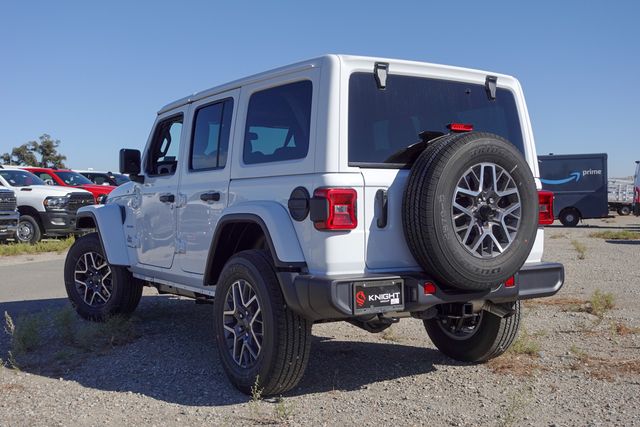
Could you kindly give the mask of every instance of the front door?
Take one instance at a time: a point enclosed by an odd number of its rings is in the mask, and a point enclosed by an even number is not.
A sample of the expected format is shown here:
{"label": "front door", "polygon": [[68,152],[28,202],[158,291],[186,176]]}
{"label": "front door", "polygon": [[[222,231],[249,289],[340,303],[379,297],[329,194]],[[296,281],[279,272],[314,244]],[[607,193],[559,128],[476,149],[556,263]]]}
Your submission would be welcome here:
{"label": "front door", "polygon": [[183,130],[184,112],[180,112],[158,121],[143,161],[145,180],[141,187],[141,205],[139,211],[141,215],[138,219],[138,245],[137,249],[139,262],[151,266],[166,268],[171,268],[176,247],[176,203],[179,199],[177,194],[180,172],[184,162],[179,155]]}
{"label": "front door", "polygon": [[234,111],[239,91],[235,90],[196,102],[192,107],[193,115],[190,145],[187,161],[181,173],[180,196],[186,203],[184,207],[179,209],[178,218],[178,241],[181,246],[178,257],[181,269],[186,272],[204,274],[205,267],[215,228],[223,210],[228,205],[228,193],[230,174],[230,162],[227,155],[231,152],[229,142],[232,138]]}

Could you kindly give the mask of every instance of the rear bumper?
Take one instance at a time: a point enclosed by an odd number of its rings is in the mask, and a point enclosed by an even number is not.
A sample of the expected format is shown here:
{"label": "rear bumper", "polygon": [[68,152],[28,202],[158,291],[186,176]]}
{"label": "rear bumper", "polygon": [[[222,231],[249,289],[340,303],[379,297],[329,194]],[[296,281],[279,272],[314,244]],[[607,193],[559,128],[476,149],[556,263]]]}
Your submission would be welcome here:
{"label": "rear bumper", "polygon": [[434,281],[427,276],[417,273],[410,273],[394,275],[375,274],[352,276],[326,277],[307,275],[299,275],[289,281],[282,280],[286,302],[291,309],[312,320],[322,320],[343,319],[357,317],[354,313],[353,288],[355,282],[400,281],[404,282],[404,307],[401,312],[421,312],[439,304],[452,303],[464,303],[472,301],[487,301],[499,303],[550,296],[558,292],[564,283],[564,269],[561,263],[538,263],[526,264],[515,276],[515,285],[511,287],[501,285],[497,289],[485,291],[457,291],[436,286],[435,294],[424,294],[423,285],[426,281]]}
{"label": "rear bumper", "polygon": [[17,229],[18,225],[19,218],[19,214],[16,210],[16,212],[4,212],[0,213],[0,237],[10,237],[14,235]]}

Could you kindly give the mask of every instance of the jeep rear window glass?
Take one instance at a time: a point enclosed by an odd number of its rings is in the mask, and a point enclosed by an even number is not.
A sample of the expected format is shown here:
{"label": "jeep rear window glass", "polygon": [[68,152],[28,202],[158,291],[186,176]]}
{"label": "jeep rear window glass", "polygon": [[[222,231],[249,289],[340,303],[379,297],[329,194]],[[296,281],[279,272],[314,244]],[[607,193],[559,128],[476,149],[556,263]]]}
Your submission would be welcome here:
{"label": "jeep rear window glass", "polygon": [[23,187],[33,185],[46,185],[42,180],[35,175],[29,172],[21,170],[8,170],[0,170],[0,176],[9,183],[9,185],[16,187]]}
{"label": "jeep rear window glass", "polygon": [[510,90],[497,88],[495,100],[489,100],[484,85],[408,76],[388,75],[385,90],[378,89],[373,73],[355,73],[350,76],[349,91],[349,164],[356,166],[406,167],[411,165],[415,156],[403,156],[408,147],[420,141],[419,134],[425,130],[436,135],[448,133],[447,125],[451,123],[473,124],[474,131],[490,132],[504,137],[524,153],[522,134],[514,96]]}
{"label": "jeep rear window glass", "polygon": [[233,99],[229,99],[200,108],[196,111],[191,150],[191,161],[190,166],[191,170],[206,170],[220,168],[225,168],[226,162],[233,106]]}
{"label": "jeep rear window glass", "polygon": [[305,158],[308,152],[310,126],[312,91],[312,84],[309,80],[294,83],[272,88],[252,94],[249,103],[245,132],[243,158],[245,164],[252,164]]}

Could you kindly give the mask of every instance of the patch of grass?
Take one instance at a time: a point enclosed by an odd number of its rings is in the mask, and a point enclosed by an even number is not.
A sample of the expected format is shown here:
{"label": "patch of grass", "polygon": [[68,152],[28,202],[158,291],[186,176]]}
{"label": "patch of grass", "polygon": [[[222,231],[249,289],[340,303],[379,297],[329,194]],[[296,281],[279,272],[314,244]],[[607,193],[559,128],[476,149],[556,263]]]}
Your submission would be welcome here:
{"label": "patch of grass", "polygon": [[577,258],[581,260],[585,259],[587,250],[586,246],[582,243],[576,240],[572,240],[571,243],[576,251],[578,253]]}
{"label": "patch of grass", "polygon": [[610,240],[640,240],[640,232],[633,231],[627,230],[619,230],[617,231],[609,230],[607,231],[603,231],[593,232],[589,234],[589,237]]}
{"label": "patch of grass", "polygon": [[73,344],[75,332],[74,328],[74,324],[77,317],[75,311],[70,307],[65,307],[53,315],[53,322],[56,329],[64,343],[69,344]]}
{"label": "patch of grass", "polygon": [[33,245],[25,243],[9,243],[0,245],[0,256],[12,256],[28,254],[34,254],[48,252],[54,252],[61,253],[68,249],[74,242],[75,238],[71,237],[70,238],[53,240],[41,241]]}
{"label": "patch of grass", "polygon": [[23,354],[32,351],[39,346],[41,339],[41,334],[44,323],[41,315],[29,315],[21,316],[15,323],[9,313],[5,311],[5,330],[11,337],[12,354],[17,355]]}
{"label": "patch of grass", "polygon": [[564,234],[554,234],[550,236],[549,235],[549,239],[558,239],[567,238],[568,236]]}
{"label": "patch of grass", "polygon": [[281,423],[285,423],[288,419],[292,417],[294,413],[294,406],[286,402],[284,398],[281,396],[276,399],[276,403],[274,409],[274,417]]}
{"label": "patch of grass", "polygon": [[601,317],[608,311],[615,307],[614,296],[610,293],[604,293],[599,290],[596,290],[591,297],[585,306],[582,306],[580,311],[584,311],[597,316]]}
{"label": "patch of grass", "polygon": [[583,305],[588,301],[582,299],[569,297],[551,297],[547,298],[539,298],[527,300],[524,301],[524,304],[528,306],[544,305],[545,306],[559,306],[564,308]]}
{"label": "patch of grass", "polygon": [[135,340],[139,335],[133,321],[123,316],[114,316],[101,323],[82,323],[81,326],[73,330],[72,341],[72,346],[89,351],[98,351],[117,346],[127,344]]}
{"label": "patch of grass", "polygon": [[263,389],[260,385],[259,380],[259,376],[256,376],[256,378],[254,384],[251,388],[251,401],[254,402],[258,402],[262,400]]}
{"label": "patch of grass", "polygon": [[507,351],[514,354],[519,355],[526,355],[530,356],[537,357],[540,351],[540,346],[525,329],[522,329],[519,334],[517,338],[510,347]]}
{"label": "patch of grass", "polygon": [[612,324],[612,329],[613,333],[619,336],[623,336],[635,334],[640,333],[640,327],[630,327],[620,322],[615,322],[613,323]]}
{"label": "patch of grass", "polygon": [[615,374],[625,376],[629,374],[640,375],[640,360],[636,359],[622,360],[624,359],[612,359],[593,356],[573,345],[570,350],[576,357],[576,361],[571,365],[571,369],[584,371],[589,375],[597,379],[606,380],[612,380]]}

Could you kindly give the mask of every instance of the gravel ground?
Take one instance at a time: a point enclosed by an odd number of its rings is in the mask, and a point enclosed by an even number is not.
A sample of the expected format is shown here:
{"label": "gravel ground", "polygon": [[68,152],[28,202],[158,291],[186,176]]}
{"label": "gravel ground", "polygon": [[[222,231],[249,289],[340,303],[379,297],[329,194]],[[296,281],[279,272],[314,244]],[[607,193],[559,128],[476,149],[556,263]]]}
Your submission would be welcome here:
{"label": "gravel ground", "polygon": [[[115,332],[118,339],[109,341],[102,335],[86,333],[83,338],[96,340],[91,352],[66,344],[61,324],[76,328],[88,328],[84,323],[72,317],[65,322],[62,299],[51,298],[51,305],[34,318],[38,337],[31,350],[15,358],[20,370],[9,368],[10,336],[0,333],[0,355],[7,366],[0,369],[0,425],[122,425],[283,424],[306,425],[417,424],[465,426],[470,425],[639,425],[640,419],[640,273],[637,264],[640,254],[640,241],[615,242],[589,236],[595,231],[628,229],[640,231],[640,219],[633,217],[621,217],[604,220],[591,220],[576,228],[550,227],[546,231],[545,260],[562,262],[566,269],[566,285],[556,297],[524,304],[524,319],[518,349],[484,365],[461,364],[441,355],[429,341],[420,321],[405,319],[382,334],[373,335],[344,323],[315,325],[312,353],[307,372],[298,388],[278,399],[253,401],[236,391],[226,380],[212,337],[211,305],[197,305],[189,300],[146,293],[133,321]],[[596,316],[590,300],[595,291],[613,295],[614,307]],[[15,319],[29,307],[29,303],[4,299],[0,284],[0,311],[8,311]],[[62,264],[60,260],[59,276],[50,282],[62,290]],[[8,282],[6,262],[0,264],[0,279]],[[31,262],[30,269],[37,269],[37,262]]]}

